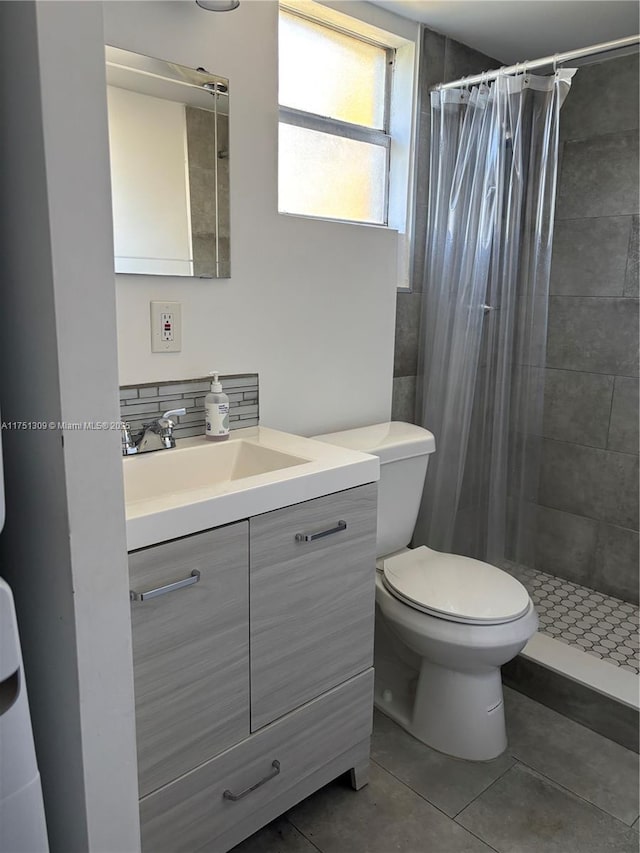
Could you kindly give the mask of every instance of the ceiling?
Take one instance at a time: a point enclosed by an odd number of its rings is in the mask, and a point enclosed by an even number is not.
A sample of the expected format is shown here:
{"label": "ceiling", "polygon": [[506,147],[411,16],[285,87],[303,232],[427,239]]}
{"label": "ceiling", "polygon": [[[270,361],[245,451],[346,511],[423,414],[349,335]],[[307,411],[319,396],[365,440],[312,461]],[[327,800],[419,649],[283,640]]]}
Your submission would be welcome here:
{"label": "ceiling", "polygon": [[369,0],[374,3],[404,17],[424,23],[430,28],[472,47],[506,64],[536,58],[636,34],[640,31],[639,18],[639,4],[634,0]]}

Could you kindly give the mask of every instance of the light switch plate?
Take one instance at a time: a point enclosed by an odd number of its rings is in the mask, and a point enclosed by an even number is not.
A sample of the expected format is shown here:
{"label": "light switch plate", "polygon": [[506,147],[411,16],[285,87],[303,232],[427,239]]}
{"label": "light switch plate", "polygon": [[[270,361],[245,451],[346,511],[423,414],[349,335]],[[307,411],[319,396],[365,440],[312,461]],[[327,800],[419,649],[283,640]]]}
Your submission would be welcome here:
{"label": "light switch plate", "polygon": [[150,305],[151,313],[151,352],[181,352],[181,302],[166,302],[152,301]]}

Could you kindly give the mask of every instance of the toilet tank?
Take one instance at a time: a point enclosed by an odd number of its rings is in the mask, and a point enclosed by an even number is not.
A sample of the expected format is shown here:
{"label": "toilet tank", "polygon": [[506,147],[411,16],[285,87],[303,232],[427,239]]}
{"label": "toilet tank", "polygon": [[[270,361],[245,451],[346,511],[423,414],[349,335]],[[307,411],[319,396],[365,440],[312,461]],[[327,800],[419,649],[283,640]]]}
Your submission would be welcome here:
{"label": "toilet tank", "polygon": [[377,538],[377,557],[384,556],[406,547],[411,540],[415,526],[423,489],[429,456],[435,449],[435,440],[432,433],[416,425],[399,422],[386,422],[370,426],[315,436],[314,439],[378,456],[380,460],[380,477],[378,495]]}

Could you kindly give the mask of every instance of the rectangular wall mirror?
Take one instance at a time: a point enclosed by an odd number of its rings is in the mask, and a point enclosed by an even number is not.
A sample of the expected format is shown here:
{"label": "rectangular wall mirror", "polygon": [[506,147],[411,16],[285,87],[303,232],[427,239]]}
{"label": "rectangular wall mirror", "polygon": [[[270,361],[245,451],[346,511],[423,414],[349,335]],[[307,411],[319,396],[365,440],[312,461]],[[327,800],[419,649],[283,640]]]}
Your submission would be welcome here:
{"label": "rectangular wall mirror", "polygon": [[223,278],[230,278],[229,143],[229,86],[227,78],[108,46],[106,46],[106,67],[114,234],[115,273]]}

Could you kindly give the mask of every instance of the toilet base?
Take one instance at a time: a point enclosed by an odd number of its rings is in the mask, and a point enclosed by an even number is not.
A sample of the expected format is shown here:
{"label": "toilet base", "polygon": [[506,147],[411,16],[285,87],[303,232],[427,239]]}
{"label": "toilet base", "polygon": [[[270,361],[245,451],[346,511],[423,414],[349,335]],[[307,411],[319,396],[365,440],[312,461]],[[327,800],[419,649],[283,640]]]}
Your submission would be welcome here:
{"label": "toilet base", "polygon": [[390,667],[376,663],[375,707],[420,741],[442,753],[461,759],[477,761],[490,761],[503,753],[507,746],[507,740],[500,670],[480,674],[462,673],[444,669],[423,660],[421,672],[410,672],[408,667],[402,666],[392,671]]}
{"label": "toilet base", "polygon": [[378,612],[376,622],[375,675],[375,707],[423,743],[443,753],[466,760],[485,761],[494,759],[506,749],[507,742],[500,668],[488,667],[472,672],[464,672],[441,667],[415,655],[412,659],[398,654],[400,641],[391,633]]}
{"label": "toilet base", "polygon": [[458,758],[479,761],[492,760],[504,752],[507,746],[507,739],[500,668],[490,668],[477,672],[462,672],[444,668],[423,659],[417,684],[411,720],[406,728],[416,738],[439,751]]}

